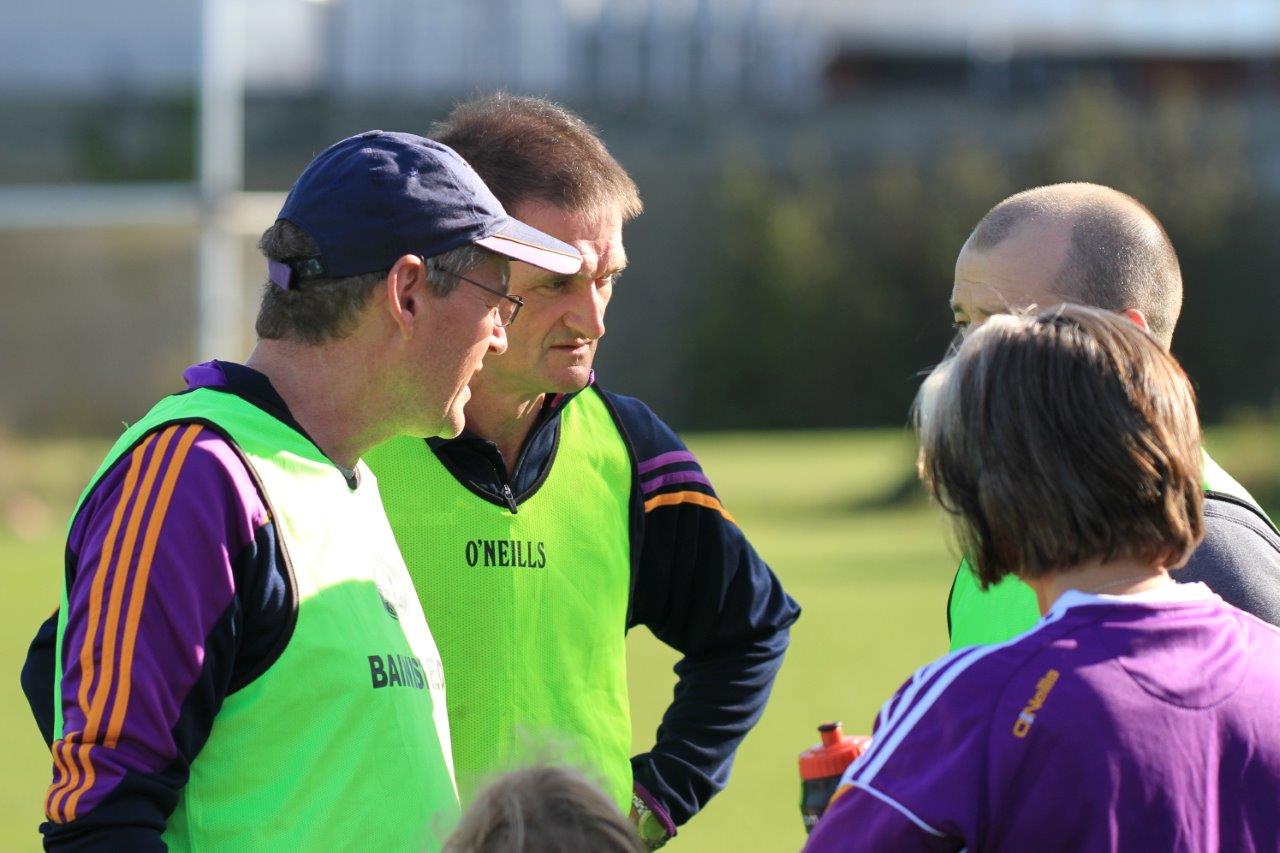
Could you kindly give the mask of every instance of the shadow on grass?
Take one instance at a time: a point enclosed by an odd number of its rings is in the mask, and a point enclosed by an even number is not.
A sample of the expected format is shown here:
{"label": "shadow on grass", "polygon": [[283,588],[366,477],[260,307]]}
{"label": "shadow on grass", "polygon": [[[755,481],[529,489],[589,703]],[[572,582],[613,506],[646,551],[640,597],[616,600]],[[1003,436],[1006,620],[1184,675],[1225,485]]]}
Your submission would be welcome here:
{"label": "shadow on grass", "polygon": [[885,487],[874,492],[843,503],[838,509],[847,514],[892,510],[914,509],[927,507],[929,503],[928,492],[912,472],[900,476]]}

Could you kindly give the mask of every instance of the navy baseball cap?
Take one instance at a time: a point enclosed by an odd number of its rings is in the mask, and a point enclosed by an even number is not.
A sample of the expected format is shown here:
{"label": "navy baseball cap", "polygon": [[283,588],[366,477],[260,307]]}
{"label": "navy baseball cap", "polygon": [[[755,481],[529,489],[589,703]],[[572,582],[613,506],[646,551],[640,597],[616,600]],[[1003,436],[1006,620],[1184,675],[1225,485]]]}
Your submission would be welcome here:
{"label": "navy baseball cap", "polygon": [[577,273],[582,258],[575,248],[509,216],[475,171],[451,147],[413,134],[373,130],[339,141],[316,157],[304,170],[287,197],[277,219],[289,221],[306,232],[319,246],[319,256],[288,263],[269,261],[270,281],[286,289],[305,279],[344,277],[390,269],[405,253],[431,257],[471,243],[511,258],[560,274]]}

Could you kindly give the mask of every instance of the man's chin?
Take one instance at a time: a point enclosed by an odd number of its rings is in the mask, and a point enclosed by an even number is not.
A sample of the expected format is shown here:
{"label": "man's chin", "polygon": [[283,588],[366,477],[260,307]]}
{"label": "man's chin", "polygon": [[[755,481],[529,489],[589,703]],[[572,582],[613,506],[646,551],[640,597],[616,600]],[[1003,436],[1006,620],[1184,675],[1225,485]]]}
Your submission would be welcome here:
{"label": "man's chin", "polygon": [[449,410],[434,425],[417,430],[414,434],[421,438],[432,438],[436,437],[446,439],[455,438],[462,433],[465,423],[465,418],[460,406],[457,411]]}
{"label": "man's chin", "polygon": [[447,417],[442,423],[437,435],[442,438],[455,438],[460,435],[465,426],[465,418],[461,406],[455,411],[451,411]]}
{"label": "man's chin", "polygon": [[573,393],[581,390],[589,384],[592,373],[592,365],[584,365],[555,371],[553,375],[548,377],[547,388],[548,393],[559,394]]}

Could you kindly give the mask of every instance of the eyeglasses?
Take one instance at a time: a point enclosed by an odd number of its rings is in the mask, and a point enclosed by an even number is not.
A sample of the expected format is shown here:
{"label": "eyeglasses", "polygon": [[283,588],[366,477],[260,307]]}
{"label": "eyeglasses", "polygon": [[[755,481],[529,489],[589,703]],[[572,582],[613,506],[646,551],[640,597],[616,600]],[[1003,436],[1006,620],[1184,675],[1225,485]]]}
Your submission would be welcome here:
{"label": "eyeglasses", "polygon": [[524,303],[523,297],[512,296],[475,281],[465,276],[450,271],[434,265],[432,269],[468,283],[495,296],[499,297],[499,303],[493,307],[497,317],[496,325],[500,327],[506,327],[514,323]]}

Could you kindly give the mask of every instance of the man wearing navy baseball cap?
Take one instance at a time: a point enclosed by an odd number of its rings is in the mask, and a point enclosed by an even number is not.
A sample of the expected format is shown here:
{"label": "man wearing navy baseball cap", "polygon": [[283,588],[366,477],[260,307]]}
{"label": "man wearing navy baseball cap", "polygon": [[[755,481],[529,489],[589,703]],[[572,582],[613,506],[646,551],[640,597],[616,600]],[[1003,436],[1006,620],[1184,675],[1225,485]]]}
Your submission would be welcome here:
{"label": "man wearing navy baseball cap", "polygon": [[212,360],[186,370],[187,390],[164,399],[126,430],[93,478],[70,522],[62,606],[34,642],[23,675],[24,688],[52,750],[53,774],[42,831],[49,850],[83,845],[136,849],[438,849],[458,809],[440,658],[387,521],[374,478],[359,457],[394,435],[453,436],[461,430],[468,382],[486,353],[506,350],[504,327],[517,319],[522,300],[506,294],[509,258],[564,275],[580,268],[577,250],[511,218],[468,165],[450,147],[409,134],[372,131],[332,145],[306,167],[261,243],[269,271],[256,327],[259,339],[246,364]]}

